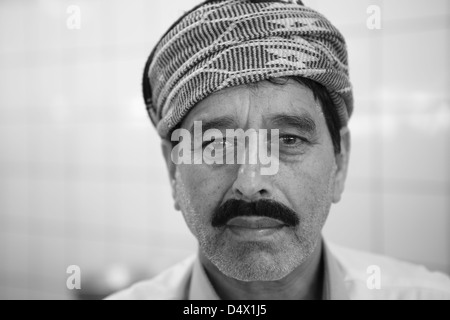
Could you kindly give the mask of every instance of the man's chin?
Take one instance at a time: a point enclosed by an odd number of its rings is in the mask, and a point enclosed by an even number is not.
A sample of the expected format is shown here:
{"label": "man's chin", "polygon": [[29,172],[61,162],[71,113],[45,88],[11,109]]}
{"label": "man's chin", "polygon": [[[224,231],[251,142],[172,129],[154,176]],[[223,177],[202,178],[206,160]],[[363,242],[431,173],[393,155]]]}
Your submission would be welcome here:
{"label": "man's chin", "polygon": [[262,242],[258,241],[256,242],[242,242],[234,246],[228,244],[226,248],[221,248],[212,256],[210,260],[222,273],[228,277],[241,281],[249,282],[254,281],[274,281],[281,280],[294,270],[301,262],[298,254],[287,252],[283,249],[274,247],[272,243]]}
{"label": "man's chin", "polygon": [[288,275],[304,262],[308,255],[307,251],[303,244],[299,241],[294,228],[284,226],[271,230],[234,230],[228,227],[217,229],[213,229],[208,235],[204,234],[199,243],[204,256],[211,263],[223,274],[227,277],[246,282],[255,281],[277,281],[282,279]]}
{"label": "man's chin", "polygon": [[224,264],[217,266],[222,273],[227,276],[236,280],[247,282],[260,281],[275,281],[280,280],[288,275],[292,270],[287,269],[285,264],[284,266],[270,257],[265,256],[255,257],[252,253],[246,257],[229,264]]}

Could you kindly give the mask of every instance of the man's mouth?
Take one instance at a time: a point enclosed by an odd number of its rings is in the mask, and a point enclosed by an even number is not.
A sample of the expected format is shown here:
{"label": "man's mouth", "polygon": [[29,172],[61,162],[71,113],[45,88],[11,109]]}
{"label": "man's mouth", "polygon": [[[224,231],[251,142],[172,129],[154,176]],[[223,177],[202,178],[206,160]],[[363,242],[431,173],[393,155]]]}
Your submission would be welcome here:
{"label": "man's mouth", "polygon": [[251,216],[241,216],[231,219],[227,224],[227,226],[232,227],[237,227],[253,229],[257,229],[278,228],[284,226],[284,223],[279,220],[267,217]]}
{"label": "man's mouth", "polygon": [[277,232],[281,229],[286,226],[284,223],[279,220],[271,218],[258,216],[239,216],[228,221],[226,227],[236,236],[244,240],[255,240],[272,235]]}

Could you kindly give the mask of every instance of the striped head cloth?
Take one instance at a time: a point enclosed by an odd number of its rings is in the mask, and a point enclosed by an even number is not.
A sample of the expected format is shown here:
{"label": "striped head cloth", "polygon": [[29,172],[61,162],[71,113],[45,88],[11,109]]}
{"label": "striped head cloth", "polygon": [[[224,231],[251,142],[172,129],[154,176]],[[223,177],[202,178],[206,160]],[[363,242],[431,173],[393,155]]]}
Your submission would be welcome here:
{"label": "striped head cloth", "polygon": [[347,53],[345,41],[340,32],[321,14],[305,6],[299,1],[216,0],[204,2],[178,20],[161,39],[154,49],[147,62],[144,73],[143,85],[144,97],[149,115],[161,138],[168,138],[170,133],[196,104],[213,93],[225,88],[266,80],[271,78],[297,76],[308,78],[321,84],[326,88],[337,110],[341,127],[346,125],[353,109],[352,87],[349,78]]}

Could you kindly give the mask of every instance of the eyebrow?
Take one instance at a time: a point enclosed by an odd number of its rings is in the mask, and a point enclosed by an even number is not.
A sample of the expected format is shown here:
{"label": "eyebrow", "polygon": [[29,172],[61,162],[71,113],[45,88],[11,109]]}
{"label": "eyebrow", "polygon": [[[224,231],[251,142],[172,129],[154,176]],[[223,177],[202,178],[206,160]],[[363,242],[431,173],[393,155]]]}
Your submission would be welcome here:
{"label": "eyebrow", "polygon": [[237,125],[236,121],[233,117],[227,116],[222,116],[224,117],[220,117],[206,120],[198,119],[200,120],[195,120],[191,127],[190,127],[189,131],[193,136],[194,132],[194,125],[195,121],[201,121],[202,123],[202,134],[208,130],[211,129],[219,129],[217,130],[229,129],[237,127]]}
{"label": "eyebrow", "polygon": [[268,122],[277,127],[293,127],[302,132],[307,133],[313,135],[316,133],[316,124],[312,117],[307,114],[298,115],[294,115],[282,113],[267,117]]}
{"label": "eyebrow", "polygon": [[[302,132],[312,135],[316,134],[316,124],[312,117],[307,114],[297,115],[288,114],[284,113],[280,113],[266,117],[269,123],[276,127],[293,127]],[[202,121],[202,134],[210,129],[217,129],[219,130],[237,128],[238,126],[237,121],[233,117],[227,116],[220,117],[206,120],[199,119],[194,121],[189,130],[192,136],[194,133],[194,125],[195,121]]]}

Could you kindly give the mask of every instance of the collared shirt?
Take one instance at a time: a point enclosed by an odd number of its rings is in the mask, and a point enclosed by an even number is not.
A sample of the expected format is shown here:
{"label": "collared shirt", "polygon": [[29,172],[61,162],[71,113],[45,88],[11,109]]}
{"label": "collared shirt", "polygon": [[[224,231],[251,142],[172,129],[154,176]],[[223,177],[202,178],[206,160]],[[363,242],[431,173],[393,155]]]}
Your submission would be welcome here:
{"label": "collared shirt", "polygon": [[[349,249],[330,244],[324,242],[323,251],[324,272],[323,299],[329,300],[388,299],[441,299],[450,300],[450,278],[442,273],[428,271],[426,268],[379,255]],[[125,290],[111,296],[107,299],[126,299],[203,300],[218,300],[219,297],[209,280],[198,256],[192,256],[164,272],[151,280],[140,282]]]}

